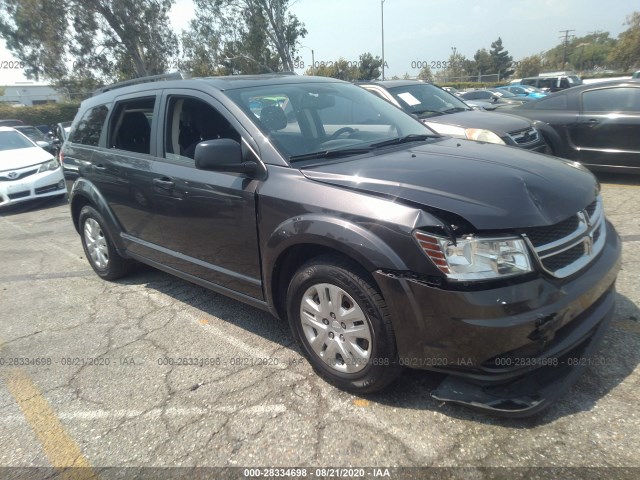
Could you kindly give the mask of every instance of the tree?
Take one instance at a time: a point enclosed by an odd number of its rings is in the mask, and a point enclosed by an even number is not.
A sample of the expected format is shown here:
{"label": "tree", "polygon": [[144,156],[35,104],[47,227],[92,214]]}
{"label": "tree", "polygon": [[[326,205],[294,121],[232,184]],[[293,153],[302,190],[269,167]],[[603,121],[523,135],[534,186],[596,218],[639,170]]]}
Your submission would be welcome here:
{"label": "tree", "polygon": [[0,6],[0,34],[13,54],[27,65],[25,73],[30,78],[42,76],[53,81],[62,81],[69,76],[77,79],[110,80],[161,73],[168,69],[171,58],[177,54],[178,48],[177,39],[169,27],[168,12],[175,0],[96,0],[89,2],[82,0],[5,0]]}
{"label": "tree", "polygon": [[466,81],[468,78],[470,62],[465,56],[460,53],[454,48],[452,53],[446,63],[447,67],[439,71],[435,75],[435,79],[437,82]]}
{"label": "tree", "polygon": [[374,57],[371,53],[367,52],[360,55],[358,65],[358,72],[357,79],[360,80],[367,81],[374,80],[380,77],[381,73],[382,60],[379,56]]}
{"label": "tree", "polygon": [[516,74],[521,78],[539,75],[542,69],[542,59],[541,55],[531,55],[533,56],[526,57],[519,61],[516,70]]}
{"label": "tree", "polygon": [[634,12],[628,16],[625,23],[630,27],[619,35],[616,48],[612,50],[609,56],[610,60],[622,69],[627,70],[631,68],[640,66],[640,12]]}
{"label": "tree", "polygon": [[473,73],[484,74],[490,74],[497,73],[497,69],[494,63],[494,59],[489,52],[484,48],[475,51],[474,58]]}
{"label": "tree", "polygon": [[428,65],[425,65],[422,69],[417,75],[417,79],[429,82],[434,82],[434,77],[432,72]]}
{"label": "tree", "polygon": [[494,73],[499,73],[501,79],[508,77],[514,73],[514,71],[511,67],[513,60],[508,51],[504,49],[501,37],[499,37],[496,41],[492,42],[489,54],[492,60],[493,67],[495,71]]}
{"label": "tree", "polygon": [[66,61],[67,26],[66,3],[53,0],[4,0],[0,5],[0,36],[5,40],[7,49],[18,59],[25,64],[24,72],[27,78],[61,78],[67,73]]}

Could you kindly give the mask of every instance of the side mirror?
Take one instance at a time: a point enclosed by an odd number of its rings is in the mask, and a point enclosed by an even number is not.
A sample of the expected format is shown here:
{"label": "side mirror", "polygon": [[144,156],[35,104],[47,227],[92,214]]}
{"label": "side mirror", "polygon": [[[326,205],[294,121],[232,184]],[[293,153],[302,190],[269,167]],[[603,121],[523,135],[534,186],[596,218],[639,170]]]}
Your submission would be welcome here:
{"label": "side mirror", "polygon": [[242,162],[242,149],[240,144],[234,140],[230,139],[215,139],[201,142],[196,146],[194,160],[197,169],[223,172],[242,173],[251,174],[256,173],[258,166],[255,162],[250,161],[246,162]]}

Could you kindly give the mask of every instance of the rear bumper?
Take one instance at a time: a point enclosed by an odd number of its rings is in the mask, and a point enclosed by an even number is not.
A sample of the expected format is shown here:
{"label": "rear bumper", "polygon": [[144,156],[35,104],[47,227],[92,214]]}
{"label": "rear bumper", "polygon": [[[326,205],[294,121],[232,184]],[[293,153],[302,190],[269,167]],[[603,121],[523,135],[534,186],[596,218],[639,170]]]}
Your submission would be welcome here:
{"label": "rear bumper", "polygon": [[[504,395],[504,388],[516,389],[519,385],[526,392],[524,379],[535,381],[542,392],[542,383],[557,386],[557,381],[572,383],[579,373],[574,373],[585,360],[562,360],[568,355],[577,359],[606,327],[613,311],[615,295],[615,282],[620,266],[621,243],[613,227],[607,222],[606,244],[599,256],[589,267],[570,279],[562,281],[541,275],[524,282],[484,289],[457,291],[439,288],[396,273],[379,271],[374,274],[393,315],[400,362],[406,366],[443,372],[460,379],[450,381],[451,388],[438,390],[438,398],[469,404],[480,403],[477,387],[486,393],[494,387]],[[528,408],[548,403],[541,394]],[[464,398],[453,395],[452,391],[465,392]],[[476,386],[462,389],[462,383]],[[495,397],[488,402],[495,403]]]}

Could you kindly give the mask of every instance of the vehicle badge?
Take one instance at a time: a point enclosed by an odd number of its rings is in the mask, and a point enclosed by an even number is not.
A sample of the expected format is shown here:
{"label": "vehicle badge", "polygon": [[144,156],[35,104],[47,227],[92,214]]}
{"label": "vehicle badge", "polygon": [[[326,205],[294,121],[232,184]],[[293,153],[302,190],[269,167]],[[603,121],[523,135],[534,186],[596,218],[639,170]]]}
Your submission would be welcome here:
{"label": "vehicle badge", "polygon": [[13,171],[8,173],[7,176],[10,179],[15,179],[19,176],[18,172]]}

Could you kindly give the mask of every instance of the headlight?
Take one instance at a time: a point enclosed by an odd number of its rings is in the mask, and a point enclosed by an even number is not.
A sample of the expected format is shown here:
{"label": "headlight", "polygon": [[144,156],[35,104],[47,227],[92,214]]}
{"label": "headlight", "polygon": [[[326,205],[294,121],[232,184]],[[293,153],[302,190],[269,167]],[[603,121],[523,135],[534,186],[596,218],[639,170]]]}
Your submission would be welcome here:
{"label": "headlight", "polygon": [[460,281],[486,280],[506,277],[528,273],[533,270],[529,254],[524,240],[519,237],[505,237],[487,238],[470,236],[457,239],[455,246],[450,239],[415,231],[414,236],[423,251],[449,279]]}
{"label": "headlight", "polygon": [[479,129],[469,128],[465,130],[466,137],[471,140],[480,141],[489,143],[500,144],[505,144],[505,142],[497,135],[493,132],[489,130],[483,129]]}
{"label": "headlight", "polygon": [[60,166],[57,160],[53,159],[51,160],[46,162],[42,164],[39,168],[38,173],[43,173],[43,172],[56,170]]}
{"label": "headlight", "polygon": [[464,128],[450,125],[446,125],[433,122],[423,122],[438,133],[442,135],[464,138],[471,140],[497,144],[506,144],[498,135],[491,131],[486,129]]}

